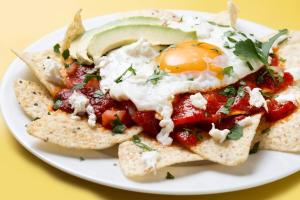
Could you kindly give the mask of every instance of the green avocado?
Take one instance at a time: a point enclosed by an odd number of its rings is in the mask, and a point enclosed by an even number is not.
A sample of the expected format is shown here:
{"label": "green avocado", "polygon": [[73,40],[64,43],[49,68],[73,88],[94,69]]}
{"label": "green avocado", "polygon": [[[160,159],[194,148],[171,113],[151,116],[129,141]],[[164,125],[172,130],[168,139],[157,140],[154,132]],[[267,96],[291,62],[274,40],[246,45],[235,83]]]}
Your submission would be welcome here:
{"label": "green avocado", "polygon": [[69,50],[72,58],[76,59],[81,63],[87,64],[91,64],[94,62],[88,57],[87,53],[87,49],[90,42],[95,35],[111,28],[118,26],[122,26],[134,24],[145,24],[156,25],[160,25],[163,23],[160,19],[155,17],[139,16],[134,16],[132,17],[124,18],[112,21],[100,27],[89,30],[79,37],[72,42]]}
{"label": "green avocado", "polygon": [[192,40],[196,40],[197,38],[196,32],[192,31],[193,32],[186,32],[181,30],[168,27],[160,25],[129,25],[125,26],[118,26],[107,30],[102,32],[95,35],[91,41],[88,47],[88,55],[92,57],[94,60],[99,57],[100,57],[109,51],[113,49],[136,41],[141,38],[148,40],[151,44],[156,45],[166,45],[175,44],[183,41]]}

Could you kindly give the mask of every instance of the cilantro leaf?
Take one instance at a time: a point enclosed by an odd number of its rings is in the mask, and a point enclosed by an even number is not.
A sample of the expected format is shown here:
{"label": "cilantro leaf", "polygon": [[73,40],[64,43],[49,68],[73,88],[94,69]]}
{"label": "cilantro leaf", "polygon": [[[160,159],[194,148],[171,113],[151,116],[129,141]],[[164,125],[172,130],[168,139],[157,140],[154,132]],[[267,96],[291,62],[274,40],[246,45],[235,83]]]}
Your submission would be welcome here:
{"label": "cilantro leaf", "polygon": [[240,86],[237,91],[237,95],[241,97],[243,97],[245,94],[244,88],[241,86]]}
{"label": "cilantro leaf", "polygon": [[79,90],[83,88],[84,87],[84,83],[80,83],[75,85],[74,85],[72,89],[72,91],[77,90]]}
{"label": "cilantro leaf", "polygon": [[236,140],[240,139],[243,135],[243,127],[237,124],[231,129],[230,128],[230,132],[227,136],[227,139],[232,140]]}
{"label": "cilantro leaf", "polygon": [[99,75],[93,74],[86,74],[83,81],[85,84],[89,82],[91,79],[96,78],[97,80],[101,80],[101,77]]}
{"label": "cilantro leaf", "polygon": [[132,138],[132,140],[134,144],[142,149],[144,150],[142,151],[152,151],[155,149],[153,149],[147,145],[141,142],[141,140],[138,135],[134,135]]}
{"label": "cilantro leaf", "polygon": [[249,154],[254,154],[258,152],[260,142],[256,142],[253,146],[251,150],[250,148]]}
{"label": "cilantro leaf", "polygon": [[116,119],[115,119],[111,122],[112,128],[112,132],[115,134],[122,134],[125,130],[127,127],[123,124],[118,116],[119,115],[115,115]]}
{"label": "cilantro leaf", "polygon": [[235,46],[235,49],[233,53],[237,56],[238,56],[243,60],[249,63],[250,65],[251,61],[255,61],[260,60],[260,57],[258,53],[255,45],[253,41],[249,39],[245,39],[247,40],[237,42]]}
{"label": "cilantro leaf", "polygon": [[62,106],[63,102],[59,99],[58,99],[54,102],[53,109],[56,110],[57,110]]}
{"label": "cilantro leaf", "polygon": [[96,90],[93,95],[93,97],[98,98],[100,98],[104,95],[101,90]]}
{"label": "cilantro leaf", "polygon": [[132,65],[129,67],[116,79],[115,80],[116,83],[119,83],[123,81],[123,77],[128,73],[126,72],[130,72],[134,75],[136,75],[136,72]]}
{"label": "cilantro leaf", "polygon": [[230,97],[225,104],[219,111],[220,113],[229,114],[230,112],[230,108],[233,103],[234,103],[235,99],[234,97]]}
{"label": "cilantro leaf", "polygon": [[288,32],[288,30],[286,29],[281,29],[283,30],[279,30],[279,32],[268,40],[267,42],[262,43],[262,48],[261,46],[262,54],[263,58],[266,63],[268,62],[268,59],[270,50],[277,39],[283,35],[287,34]]}
{"label": "cilantro leaf", "polygon": [[236,95],[236,91],[235,87],[231,86],[229,86],[227,87],[221,91],[220,92],[221,95],[229,97],[227,96],[235,96]]}
{"label": "cilantro leaf", "polygon": [[62,54],[62,55],[65,60],[69,58],[70,54],[69,50],[67,49],[65,49]]}
{"label": "cilantro leaf", "polygon": [[60,44],[58,43],[53,46],[53,51],[58,54],[60,54]]}
{"label": "cilantro leaf", "polygon": [[169,172],[167,172],[166,177],[166,179],[174,179],[176,177],[173,175]]}
{"label": "cilantro leaf", "polygon": [[232,76],[234,73],[233,67],[231,66],[227,66],[229,67],[225,67],[223,70],[223,74],[230,76]]}
{"label": "cilantro leaf", "polygon": [[155,69],[153,74],[147,79],[147,82],[151,81],[150,82],[154,85],[156,85],[157,84],[159,80],[161,80],[163,76],[167,76],[168,75],[165,71],[161,71],[158,67],[157,69]]}

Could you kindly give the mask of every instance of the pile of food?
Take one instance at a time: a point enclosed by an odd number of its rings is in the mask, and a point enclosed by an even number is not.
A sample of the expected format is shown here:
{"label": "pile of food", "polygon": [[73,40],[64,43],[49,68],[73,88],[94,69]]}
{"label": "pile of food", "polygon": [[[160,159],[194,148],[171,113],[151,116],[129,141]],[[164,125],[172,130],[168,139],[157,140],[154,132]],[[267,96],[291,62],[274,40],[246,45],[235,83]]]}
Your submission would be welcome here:
{"label": "pile of food", "polygon": [[22,108],[33,121],[27,125],[27,133],[45,141],[69,148],[88,149],[104,149],[119,144],[118,154],[121,169],[127,177],[143,176],[164,167],[183,162],[206,160],[229,166],[234,166],[245,162],[250,154],[262,149],[291,152],[300,152],[300,112],[298,108],[300,100],[300,32],[293,32],[283,29],[263,38],[257,38],[256,34],[243,31],[236,25],[237,17],[237,10],[234,4],[229,0],[228,10],[217,14],[209,19],[190,15],[179,16],[171,12],[154,10],[140,12],[119,18],[99,27],[86,31],[81,21],[80,10],[75,16],[73,21],[69,26],[62,42],[53,41],[53,49],[34,53],[16,53],[30,68],[40,83],[23,80],[16,80],[15,85],[16,96]]}

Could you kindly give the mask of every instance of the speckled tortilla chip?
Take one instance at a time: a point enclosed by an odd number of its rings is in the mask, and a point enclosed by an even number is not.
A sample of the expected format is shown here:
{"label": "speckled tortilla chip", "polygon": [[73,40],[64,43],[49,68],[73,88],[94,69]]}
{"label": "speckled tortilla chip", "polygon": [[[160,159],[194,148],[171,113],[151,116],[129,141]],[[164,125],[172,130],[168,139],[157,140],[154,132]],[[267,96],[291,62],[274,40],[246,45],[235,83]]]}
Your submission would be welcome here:
{"label": "speckled tortilla chip", "polygon": [[217,14],[210,20],[218,24],[227,26],[229,25],[233,27],[234,29],[236,26],[236,24],[238,16],[238,9],[236,5],[234,4],[232,0],[229,0],[227,4],[227,10]]}
{"label": "speckled tortilla chip", "polygon": [[[281,58],[286,60],[285,65],[286,70],[289,71],[293,71],[296,69],[295,73],[299,74],[298,77],[300,77],[300,52],[300,31],[291,31],[289,34],[288,40],[281,45],[279,51],[279,55]],[[300,80],[296,80],[296,83],[299,87],[300,85]]]}
{"label": "speckled tortilla chip", "polygon": [[[260,149],[274,150],[278,151],[295,152],[300,152],[300,109],[299,109],[289,116],[281,120],[276,122],[270,126],[269,130],[264,133],[265,134],[260,134],[260,146],[259,144]],[[282,93],[295,95],[297,96],[298,106],[300,102],[300,88],[296,86],[289,88]]]}
{"label": "speckled tortilla chip", "polygon": [[61,65],[62,66],[60,66],[63,70],[64,66],[61,61],[60,57],[51,50],[45,50],[47,51],[43,51],[34,53],[25,53],[19,54],[21,53],[14,52],[22,61],[26,63],[31,70],[38,79],[47,89],[50,93],[51,95],[55,95],[56,93],[59,89],[59,85],[55,84],[47,79],[46,70],[47,70],[43,63],[44,59],[52,59]]}
{"label": "speckled tortilla chip", "polygon": [[251,143],[256,133],[256,130],[259,124],[261,117],[261,113],[256,115],[252,116],[252,124],[244,128],[243,135],[240,139],[236,140],[227,140],[220,144],[216,142],[211,138],[207,139],[195,146],[191,148],[192,151],[198,154],[204,158],[204,159],[219,163],[224,165],[233,166],[240,164],[247,160],[249,153]]}
{"label": "speckled tortilla chip", "polygon": [[27,131],[29,134],[46,141],[65,147],[69,148],[84,149],[104,149],[125,141],[130,139],[132,136],[141,132],[141,128],[137,127],[133,127],[126,129],[124,133],[120,134],[113,134],[111,130],[108,130],[101,127],[93,128],[89,127],[86,119],[76,120],[71,119],[70,114],[65,113],[60,111],[56,111],[55,113],[43,117],[30,123],[27,127]]}
{"label": "speckled tortilla chip", "polygon": [[31,119],[35,119],[40,118],[48,114],[49,108],[52,106],[53,102],[49,94],[46,89],[34,82],[29,81],[20,79],[15,81],[14,88],[17,99],[20,105],[24,111]]}
{"label": "speckled tortilla chip", "polygon": [[80,9],[75,15],[71,24],[69,25],[65,35],[64,39],[62,43],[62,51],[66,49],[69,49],[71,42],[79,36],[84,33],[85,30],[83,24],[82,25],[81,12],[82,10]]}
{"label": "speckled tortilla chip", "polygon": [[139,147],[132,141],[127,141],[119,145],[119,151],[118,151],[120,166],[124,174],[129,177],[136,177],[145,175],[159,169],[178,163],[193,161],[203,160],[202,157],[183,148],[175,145],[169,146],[165,146],[159,143],[155,140],[143,136],[139,136],[141,142],[147,145],[158,152],[158,159],[156,164],[156,168],[148,168],[142,159],[143,149]]}

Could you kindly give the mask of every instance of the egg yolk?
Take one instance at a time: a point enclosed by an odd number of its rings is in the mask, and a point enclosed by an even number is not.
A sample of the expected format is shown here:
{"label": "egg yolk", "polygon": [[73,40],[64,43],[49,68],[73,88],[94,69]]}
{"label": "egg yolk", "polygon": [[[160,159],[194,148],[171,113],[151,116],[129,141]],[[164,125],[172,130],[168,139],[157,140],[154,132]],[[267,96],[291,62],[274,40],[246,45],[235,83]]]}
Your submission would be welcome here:
{"label": "egg yolk", "polygon": [[213,64],[212,60],[218,56],[222,55],[223,53],[221,49],[214,45],[198,41],[187,41],[178,44],[174,47],[170,47],[161,53],[157,60],[162,70],[172,73],[178,73],[190,71],[201,71],[208,70],[216,73],[218,78],[223,78],[222,72],[223,68],[214,64]]}

